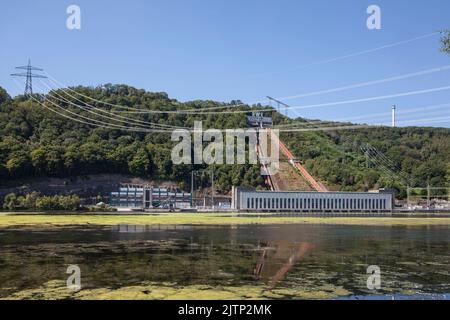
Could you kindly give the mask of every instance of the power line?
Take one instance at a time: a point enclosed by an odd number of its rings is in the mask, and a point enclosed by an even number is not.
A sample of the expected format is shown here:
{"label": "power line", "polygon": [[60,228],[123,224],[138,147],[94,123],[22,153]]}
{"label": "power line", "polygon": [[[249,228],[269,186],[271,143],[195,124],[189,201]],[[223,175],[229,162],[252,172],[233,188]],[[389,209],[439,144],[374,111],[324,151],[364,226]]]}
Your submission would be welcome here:
{"label": "power line", "polygon": [[[431,93],[443,91],[450,90],[450,86],[445,86],[443,87],[439,87],[427,89],[398,93],[389,95],[378,96],[366,98],[349,100],[308,105],[292,106],[290,108],[291,110],[306,109],[341,105],[382,100],[394,98],[410,96]],[[251,112],[267,112],[271,110],[266,108],[267,109],[234,110],[236,111],[214,111],[209,112],[198,111],[194,113],[198,115],[217,114],[239,114]],[[129,113],[148,113],[148,111],[123,111]]]}
{"label": "power line", "polygon": [[[148,125],[165,127],[175,129],[189,129],[188,127],[184,127],[167,125],[143,121],[136,119],[121,116],[111,112],[98,108],[86,103],[67,93],[65,89],[59,89],[64,93],[87,106],[111,116],[120,118],[140,127],[143,125],[147,126]],[[325,121],[315,120],[310,120],[305,123],[298,123],[286,125],[280,125],[276,128],[284,128],[289,127],[292,129],[298,128],[298,126],[309,126],[309,125],[326,127],[328,131],[331,127],[336,126],[339,128],[343,128],[343,124],[339,121],[346,121],[344,120]],[[60,99],[53,97],[52,98],[62,102],[68,103],[73,105],[96,115],[117,121],[119,119],[112,118],[92,111],[76,104],[66,99]],[[413,109],[411,110],[418,110],[422,111],[422,108],[426,108],[431,109],[440,108],[444,106],[448,106],[450,104],[443,104],[441,105],[436,105]],[[274,101],[280,103],[287,108],[290,106],[276,99],[270,98]],[[354,117],[361,119],[370,118],[374,118],[373,114],[368,116]],[[374,115],[384,115],[390,113],[380,113]],[[402,114],[411,113],[413,112],[404,111]],[[43,84],[49,89],[53,89],[46,85],[43,81]],[[60,97],[63,97],[55,92],[54,93]],[[351,119],[347,119],[347,121]]]}
{"label": "power line", "polygon": [[450,86],[445,86],[443,87],[439,87],[427,89],[405,92],[388,95],[379,96],[366,98],[349,100],[343,101],[331,102],[318,104],[295,106],[289,107],[292,109],[306,109],[322,107],[333,106],[358,103],[361,102],[366,102],[382,100],[401,97],[417,95],[423,94],[443,91],[450,90]]}
{"label": "power line", "polygon": [[397,76],[390,77],[382,79],[359,83],[325,90],[321,90],[302,94],[283,97],[278,98],[278,100],[290,100],[300,98],[320,95],[325,94],[338,92],[353,89],[365,87],[373,85],[386,83],[401,80],[403,80],[419,76],[440,72],[450,70],[450,65],[445,66],[439,67],[406,74]]}
{"label": "power line", "polygon": [[[149,125],[166,128],[175,129],[187,129],[187,127],[175,126],[145,121],[140,120],[122,116],[96,107],[89,104],[69,94],[63,89],[58,89],[73,99],[83,104],[89,108],[86,108],[77,104],[76,104],[60,95],[52,88],[43,82],[42,82],[50,91],[47,95],[57,100],[61,102],[68,103],[78,108],[80,108],[86,111],[94,114],[98,116],[114,120],[115,121],[121,121],[116,118],[122,119],[129,122],[139,126],[145,125]],[[89,109],[90,108],[99,111],[97,112],[93,111]],[[55,95],[63,99],[55,98],[54,96]],[[113,116],[115,118],[108,117],[107,115]],[[105,113],[101,115],[99,112]],[[53,97],[52,95],[53,91]]]}
{"label": "power line", "polygon": [[[193,108],[189,109],[173,110],[144,110],[140,109],[111,103],[99,100],[83,94],[75,90],[60,82],[56,79],[47,73],[46,73],[50,81],[51,81],[58,86],[66,87],[66,90],[73,92],[73,93],[90,100],[96,102],[112,107],[115,107],[121,109],[125,109],[125,111],[119,111],[117,112],[130,113],[148,113],[153,114],[151,113],[160,114],[195,114],[199,112],[197,111],[204,110],[211,110],[228,108],[232,108],[242,106],[248,106],[248,104],[227,105],[223,106],[205,108],[199,109]],[[267,100],[263,100],[256,102],[253,102],[256,103],[262,102]]]}
{"label": "power line", "polygon": [[[276,98],[268,97],[266,99],[244,104],[230,105],[212,107],[197,109],[166,110],[144,110],[110,103],[95,99],[91,97],[82,94],[70,88],[65,89],[76,94],[94,101],[110,106],[116,107],[121,109],[130,110],[128,111],[120,111],[118,112],[131,113],[168,113],[190,114],[199,112],[203,112],[211,110],[217,110],[229,108],[235,108],[241,106],[251,106],[268,100],[272,108],[271,102],[274,101],[279,105],[284,105],[283,100],[290,100],[305,97],[314,96],[354,89],[401,80],[439,72],[450,70],[450,65],[443,66],[406,74],[365,82],[329,89],[300,94]],[[49,79],[58,86],[61,86],[68,87],[53,77],[46,73]],[[236,111],[229,111],[230,114]]]}
{"label": "power line", "polygon": [[[147,132],[145,133],[154,132],[166,133],[170,132],[170,128],[162,129],[164,128],[159,129],[151,128],[153,129],[148,129],[132,127],[127,127],[104,122],[86,117],[80,115],[72,112],[72,114],[78,117],[91,121],[102,123],[100,126],[96,123],[87,122],[76,119],[56,111],[44,105],[37,100],[33,99],[40,104],[45,108],[55,113],[64,117],[84,124],[107,128],[112,129],[120,129],[129,131],[142,132]],[[354,130],[370,128],[382,127],[387,126],[382,124],[378,125],[348,125],[338,124],[327,126],[317,126],[315,124],[311,124],[316,126],[315,128],[293,128],[281,129],[280,132],[297,132],[320,131],[347,130]],[[435,118],[425,119],[421,119],[421,121],[426,121],[430,123],[437,123],[446,121],[448,119],[444,119],[441,117],[437,117]],[[69,112],[67,110],[49,100],[46,100],[64,111]],[[419,122],[416,120],[411,121],[401,121],[401,123],[414,122]],[[192,133],[193,129],[184,129]],[[16,84],[20,85],[16,80]]]}
{"label": "power line", "polygon": [[[100,120],[90,118],[76,113],[66,109],[62,107],[50,100],[46,100],[56,107],[64,111],[77,117],[80,117],[88,121],[93,121],[94,123],[74,118],[63,113],[57,111],[47,106],[31,95],[31,99],[50,111],[65,118],[87,125],[92,126],[105,128],[119,130],[148,133],[170,133],[171,131],[167,129],[148,129],[132,127],[128,127],[109,123],[104,122]],[[322,130],[331,130],[335,129],[340,130],[347,130],[349,129],[354,130],[360,128],[366,128],[370,126],[365,125],[363,126],[357,126],[335,127],[325,128]],[[317,131],[315,130],[307,129],[305,130],[279,130],[282,131],[291,132],[298,131]],[[194,129],[184,129],[190,132],[194,132]],[[217,129],[220,131],[224,132],[229,129]],[[17,86],[21,85],[16,81]],[[243,127],[242,130],[246,130]],[[321,130],[319,127],[317,130]]]}
{"label": "power line", "polygon": [[[171,131],[159,129],[147,129],[123,126],[104,122],[100,120],[93,119],[76,113],[66,109],[48,99],[44,100],[47,101],[58,108],[63,110],[63,111],[73,115],[91,122],[87,122],[83,120],[77,119],[79,118],[74,118],[63,113],[57,111],[47,106],[37,99],[30,94],[31,99],[33,100],[46,109],[58,115],[76,122],[84,124],[89,126],[93,126],[111,129],[137,132],[154,133],[165,133]],[[20,88],[20,84],[14,79],[14,80]]]}
{"label": "power line", "polygon": [[285,108],[285,112],[286,118],[288,115],[288,109],[290,106],[283,102],[278,100],[278,99],[270,97],[271,96],[267,96],[267,99],[269,99],[269,101],[272,101],[277,103],[278,107],[278,113],[282,114],[281,113],[280,106],[284,106]]}
{"label": "power line", "polygon": [[[46,109],[54,113],[63,117],[86,125],[110,129],[129,131],[135,132],[152,133],[169,133],[172,131],[165,129],[148,129],[132,127],[128,127],[107,123],[94,119],[82,116],[73,112],[68,111],[49,100],[48,101],[52,104],[61,109],[74,115],[90,121],[99,122],[97,123],[87,122],[67,115],[57,111],[49,107],[42,103],[37,99],[31,96],[32,99]],[[280,130],[280,132],[300,132],[323,131],[331,131],[336,130],[340,131],[347,130],[354,130],[371,128],[382,127],[386,127],[379,125],[378,126],[372,125],[350,125],[348,126],[342,126],[322,127],[312,128],[296,129],[292,129]],[[427,121],[432,122],[442,122],[443,118],[439,117],[437,118],[427,119]],[[192,128],[186,131],[192,132],[194,131]],[[226,130],[221,130],[219,129],[217,130],[225,132]]]}
{"label": "power line", "polygon": [[[388,118],[391,114],[391,112],[384,112],[382,113],[375,113],[366,115],[334,119],[336,120],[308,120],[308,122],[320,124],[327,124],[327,125],[335,123],[347,123],[355,120],[364,121],[371,119],[381,119]],[[397,112],[397,115],[405,115],[408,117],[412,116],[413,113],[427,112],[427,114],[439,112],[440,113],[445,112],[442,110],[438,110],[444,108],[448,109],[450,103],[445,103],[447,104],[442,104],[425,106],[404,110]],[[297,121],[289,124],[278,125],[274,128],[284,128],[291,127],[304,126],[308,123],[298,122]],[[436,110],[431,112],[430,110]]]}
{"label": "power line", "polygon": [[[378,121],[374,122],[375,121],[368,122],[369,120],[374,119],[380,119],[387,120],[380,123],[382,124],[387,123],[387,121],[391,120],[387,115],[390,115],[392,113],[387,113],[386,112],[386,116],[377,116],[369,115],[366,117],[359,117],[359,121],[355,121],[351,122],[352,118],[344,119],[338,119],[331,121],[314,120],[310,120],[310,122],[319,125],[327,125],[351,123],[355,124],[368,124],[377,125]],[[402,119],[420,116],[418,114],[426,112],[426,115],[435,114],[439,114],[440,116],[447,115],[450,111],[449,109],[445,110],[440,110],[428,111],[436,108],[430,108],[429,110],[425,110],[406,112],[402,112]],[[276,128],[291,128],[295,127],[309,125],[305,123],[292,123],[294,124],[276,126]],[[418,119],[412,119],[408,121],[415,121],[415,120],[419,121],[424,118],[420,118]],[[400,122],[405,122],[405,120],[400,120]],[[443,109],[441,107],[436,109]],[[396,122],[398,122],[398,116]],[[450,104],[447,104],[448,107]]]}
{"label": "power line", "polygon": [[[409,43],[419,40],[431,37],[442,33],[439,31],[409,39],[389,44],[374,48],[366,50],[356,52],[323,60],[303,65],[295,67],[284,71],[297,70],[307,68],[315,66],[327,64],[338,61],[343,60],[350,58],[355,57],[374,52],[390,48]],[[279,72],[275,74],[281,74]],[[262,77],[262,74],[258,75]]]}

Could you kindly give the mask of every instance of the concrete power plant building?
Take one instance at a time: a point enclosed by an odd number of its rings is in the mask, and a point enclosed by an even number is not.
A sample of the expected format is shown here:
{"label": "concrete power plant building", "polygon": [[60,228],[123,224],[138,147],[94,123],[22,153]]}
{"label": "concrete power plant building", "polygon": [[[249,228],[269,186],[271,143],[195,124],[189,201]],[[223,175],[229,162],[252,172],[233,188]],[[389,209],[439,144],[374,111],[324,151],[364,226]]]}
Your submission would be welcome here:
{"label": "concrete power plant building", "polygon": [[375,192],[298,192],[274,191],[256,191],[238,187],[234,187],[232,193],[232,208],[237,211],[258,212],[280,212],[284,211],[295,212],[389,212],[393,210],[394,197],[394,193],[381,191]]}

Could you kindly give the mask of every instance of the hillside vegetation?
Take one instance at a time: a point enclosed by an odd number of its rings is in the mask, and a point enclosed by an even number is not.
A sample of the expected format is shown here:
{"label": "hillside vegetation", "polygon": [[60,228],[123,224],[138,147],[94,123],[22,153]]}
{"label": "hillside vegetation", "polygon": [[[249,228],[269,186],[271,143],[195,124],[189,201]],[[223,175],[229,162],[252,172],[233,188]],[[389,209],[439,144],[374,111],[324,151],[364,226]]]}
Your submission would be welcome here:
{"label": "hillside vegetation", "polygon": [[[95,127],[69,120],[46,109],[39,104],[23,96],[12,99],[0,87],[0,185],[25,178],[52,177],[67,177],[94,174],[117,173],[158,180],[170,180],[178,182],[181,188],[189,188],[192,170],[208,169],[207,165],[174,165],[171,161],[171,150],[174,144],[170,139],[170,132],[139,132]],[[404,197],[406,185],[425,187],[428,183],[433,186],[450,186],[450,128],[383,128],[377,127],[336,132],[308,131],[280,134],[285,143],[316,177],[332,189],[352,191],[384,187],[396,187]],[[145,110],[169,110],[217,107],[225,104],[212,101],[196,101],[184,103],[171,99],[164,93],[151,93],[124,85],[108,85],[96,88],[78,87],[73,89],[82,94],[105,102]],[[203,120],[203,128],[243,128],[247,126],[244,114],[185,115],[177,114],[139,114],[119,113],[122,109],[94,102],[86,98],[76,98],[98,108],[143,121],[148,121],[165,125],[192,127],[194,120]],[[215,165],[216,185],[219,191],[228,192],[233,184],[258,188],[264,188],[258,165]],[[109,121],[86,110],[77,108],[69,103],[59,102],[60,106],[69,111],[102,121]],[[290,120],[273,111],[274,124],[304,123],[303,119]],[[208,170],[204,170],[195,181],[201,186],[208,186],[210,182]],[[239,101],[232,101],[227,107],[234,110],[251,110],[251,106],[241,105]],[[74,103],[80,103],[61,91],[52,92]],[[42,103],[55,110],[61,111],[40,97]],[[120,125],[128,126],[125,120]],[[369,155],[366,148],[371,148]]]}

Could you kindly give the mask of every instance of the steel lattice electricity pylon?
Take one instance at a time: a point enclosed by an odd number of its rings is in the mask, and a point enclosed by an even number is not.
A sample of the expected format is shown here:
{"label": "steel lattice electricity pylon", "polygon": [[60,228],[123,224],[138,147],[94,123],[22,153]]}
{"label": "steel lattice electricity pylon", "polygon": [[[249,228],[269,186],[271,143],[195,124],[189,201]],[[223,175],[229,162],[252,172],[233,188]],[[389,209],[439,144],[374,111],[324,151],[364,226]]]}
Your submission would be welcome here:
{"label": "steel lattice electricity pylon", "polygon": [[26,82],[24,94],[26,95],[29,94],[33,94],[32,81],[33,78],[46,78],[48,77],[37,74],[32,73],[32,71],[43,71],[43,69],[31,66],[31,62],[29,58],[27,66],[23,66],[17,67],[14,69],[26,70],[26,72],[20,73],[11,74],[11,76],[24,77],[26,77]]}
{"label": "steel lattice electricity pylon", "polygon": [[291,107],[285,103],[282,102],[274,98],[267,96],[267,97],[271,103],[272,101],[276,103],[277,103],[278,109],[278,113],[281,113],[280,105],[281,106],[285,107],[285,116],[288,117],[288,109]]}

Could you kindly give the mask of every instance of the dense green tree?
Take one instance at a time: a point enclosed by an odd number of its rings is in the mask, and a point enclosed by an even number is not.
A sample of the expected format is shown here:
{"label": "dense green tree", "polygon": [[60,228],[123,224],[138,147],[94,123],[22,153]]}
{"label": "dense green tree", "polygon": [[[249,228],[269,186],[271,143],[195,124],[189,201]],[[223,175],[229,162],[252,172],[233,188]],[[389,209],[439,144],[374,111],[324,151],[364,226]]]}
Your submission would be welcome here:
{"label": "dense green tree", "polygon": [[10,100],[11,99],[9,95],[4,88],[0,87],[0,105],[5,102]]}
{"label": "dense green tree", "polygon": [[31,167],[31,162],[28,154],[24,151],[17,151],[13,153],[12,153],[6,163],[6,168],[9,172],[10,176],[17,177],[23,177],[28,175],[32,172],[30,171]]}
{"label": "dense green tree", "polygon": [[128,162],[128,167],[131,174],[142,177],[146,177],[149,176],[151,167],[151,162],[148,155],[146,150],[143,148],[139,148],[133,157],[131,161]]}
{"label": "dense green tree", "polygon": [[173,164],[171,160],[171,150],[167,147],[159,145],[153,145],[151,144],[147,146],[147,149],[152,158],[155,165],[154,172],[156,177],[162,179],[167,179],[172,175],[173,171]]}
{"label": "dense green tree", "polygon": [[68,145],[65,152],[63,157],[64,161],[64,167],[67,172],[68,175],[74,175],[78,172],[80,171],[81,164],[82,162],[80,158],[79,147],[78,143],[74,142],[73,144]]}
{"label": "dense green tree", "polygon": [[38,209],[37,208],[36,203],[39,198],[39,193],[35,192],[32,192],[28,194],[24,197],[23,203],[23,207],[27,209],[34,210]]}
{"label": "dense green tree", "polygon": [[450,54],[450,30],[447,30],[443,32],[443,35],[441,40],[442,46],[442,51],[448,54]]}
{"label": "dense green tree", "polygon": [[17,195],[13,193],[9,193],[11,194],[6,195],[3,201],[3,208],[7,210],[15,210],[19,205],[19,203]]}
{"label": "dense green tree", "polygon": [[41,174],[45,174],[47,173],[46,162],[46,155],[45,148],[43,147],[39,147],[31,152],[31,161],[36,173]]}
{"label": "dense green tree", "polygon": [[45,197],[40,197],[36,199],[35,206],[37,210],[50,211],[56,210],[75,211],[80,208],[80,200],[78,196],[43,196]]}

